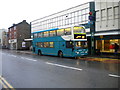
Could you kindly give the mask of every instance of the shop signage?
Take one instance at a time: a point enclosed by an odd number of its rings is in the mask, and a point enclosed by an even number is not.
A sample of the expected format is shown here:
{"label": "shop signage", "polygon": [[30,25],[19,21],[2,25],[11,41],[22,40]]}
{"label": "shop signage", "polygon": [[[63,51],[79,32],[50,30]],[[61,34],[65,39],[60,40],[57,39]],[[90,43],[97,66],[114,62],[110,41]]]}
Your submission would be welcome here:
{"label": "shop signage", "polygon": [[100,35],[100,38],[103,38],[103,35]]}
{"label": "shop signage", "polygon": [[22,42],[22,47],[26,47],[26,44],[25,46],[26,42]]}

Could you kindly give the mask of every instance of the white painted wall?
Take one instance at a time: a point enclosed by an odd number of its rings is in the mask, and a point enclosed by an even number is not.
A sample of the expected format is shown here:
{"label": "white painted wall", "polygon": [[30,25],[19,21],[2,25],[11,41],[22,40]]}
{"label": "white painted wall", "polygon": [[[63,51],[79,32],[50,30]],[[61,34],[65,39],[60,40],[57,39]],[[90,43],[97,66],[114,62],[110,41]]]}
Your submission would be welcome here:
{"label": "white painted wall", "polygon": [[[89,14],[90,3],[88,2],[89,3],[85,3],[81,5],[67,9],[62,11],[48,16],[35,20],[31,22],[32,24],[32,32],[34,32],[42,30],[50,29],[52,28],[47,27],[49,28],[45,28],[43,24],[42,26],[41,23],[42,21],[46,21],[42,23],[46,23],[49,22],[50,19],[52,22],[55,22],[62,18],[66,19],[65,18],[68,20],[64,21],[65,24],[65,22],[69,22],[70,19],[69,19],[74,12],[76,13],[77,11],[77,15],[83,15],[84,12],[86,16],[84,17],[87,18],[87,20],[83,22],[80,22],[81,18],[77,18],[75,19],[79,20],[76,24],[75,22],[75,26],[77,24],[83,24],[88,23],[88,18]],[[53,28],[59,28],[57,25]],[[82,10],[85,9],[85,12]],[[59,21],[57,24],[60,23]],[[56,20],[53,19],[54,17],[55,19]],[[73,21],[73,19],[70,20]],[[67,16],[69,17],[66,17]]]}
{"label": "white painted wall", "polygon": [[96,31],[105,31],[109,30],[120,29],[119,20],[120,22],[120,11],[119,13],[120,9],[120,6],[118,1],[120,1],[120,0],[115,0],[117,1],[111,0],[110,1],[106,0],[102,1],[104,0],[95,0],[95,4],[96,18]]}

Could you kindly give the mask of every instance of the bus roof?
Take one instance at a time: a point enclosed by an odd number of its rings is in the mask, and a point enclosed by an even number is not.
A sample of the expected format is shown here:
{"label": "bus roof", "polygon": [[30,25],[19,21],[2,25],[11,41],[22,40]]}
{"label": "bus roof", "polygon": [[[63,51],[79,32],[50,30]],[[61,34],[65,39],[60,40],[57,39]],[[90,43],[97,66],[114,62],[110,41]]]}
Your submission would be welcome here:
{"label": "bus roof", "polygon": [[49,31],[58,30],[60,28],[52,28],[54,29],[50,29],[39,31],[33,32],[33,34],[36,33],[44,32],[45,31]]}

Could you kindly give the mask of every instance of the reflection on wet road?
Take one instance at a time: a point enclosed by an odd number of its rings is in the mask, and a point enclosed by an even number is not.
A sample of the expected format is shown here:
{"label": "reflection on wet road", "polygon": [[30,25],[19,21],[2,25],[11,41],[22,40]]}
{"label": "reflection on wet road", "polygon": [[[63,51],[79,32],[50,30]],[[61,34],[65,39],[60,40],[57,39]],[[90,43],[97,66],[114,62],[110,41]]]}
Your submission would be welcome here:
{"label": "reflection on wet road", "polygon": [[120,65],[119,67],[119,63],[106,63],[94,61],[85,60],[81,58],[81,59],[66,58],[62,58],[51,56],[42,56],[25,54],[17,53],[14,51],[3,51],[2,53],[3,59],[2,57],[3,65],[3,72],[2,70],[3,75],[10,84],[15,88],[114,88],[118,87],[118,78],[120,78],[120,76],[118,72]]}

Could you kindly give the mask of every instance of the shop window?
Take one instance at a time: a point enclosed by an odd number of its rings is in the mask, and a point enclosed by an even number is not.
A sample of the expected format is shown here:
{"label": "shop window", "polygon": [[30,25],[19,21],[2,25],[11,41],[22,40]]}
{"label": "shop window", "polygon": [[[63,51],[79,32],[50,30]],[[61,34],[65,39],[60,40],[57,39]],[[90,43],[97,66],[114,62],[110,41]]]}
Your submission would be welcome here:
{"label": "shop window", "polygon": [[96,49],[102,50],[102,40],[98,40],[96,41],[97,43],[97,48]]}
{"label": "shop window", "polygon": [[110,44],[110,40],[104,40],[104,49],[105,51],[109,51]]}

